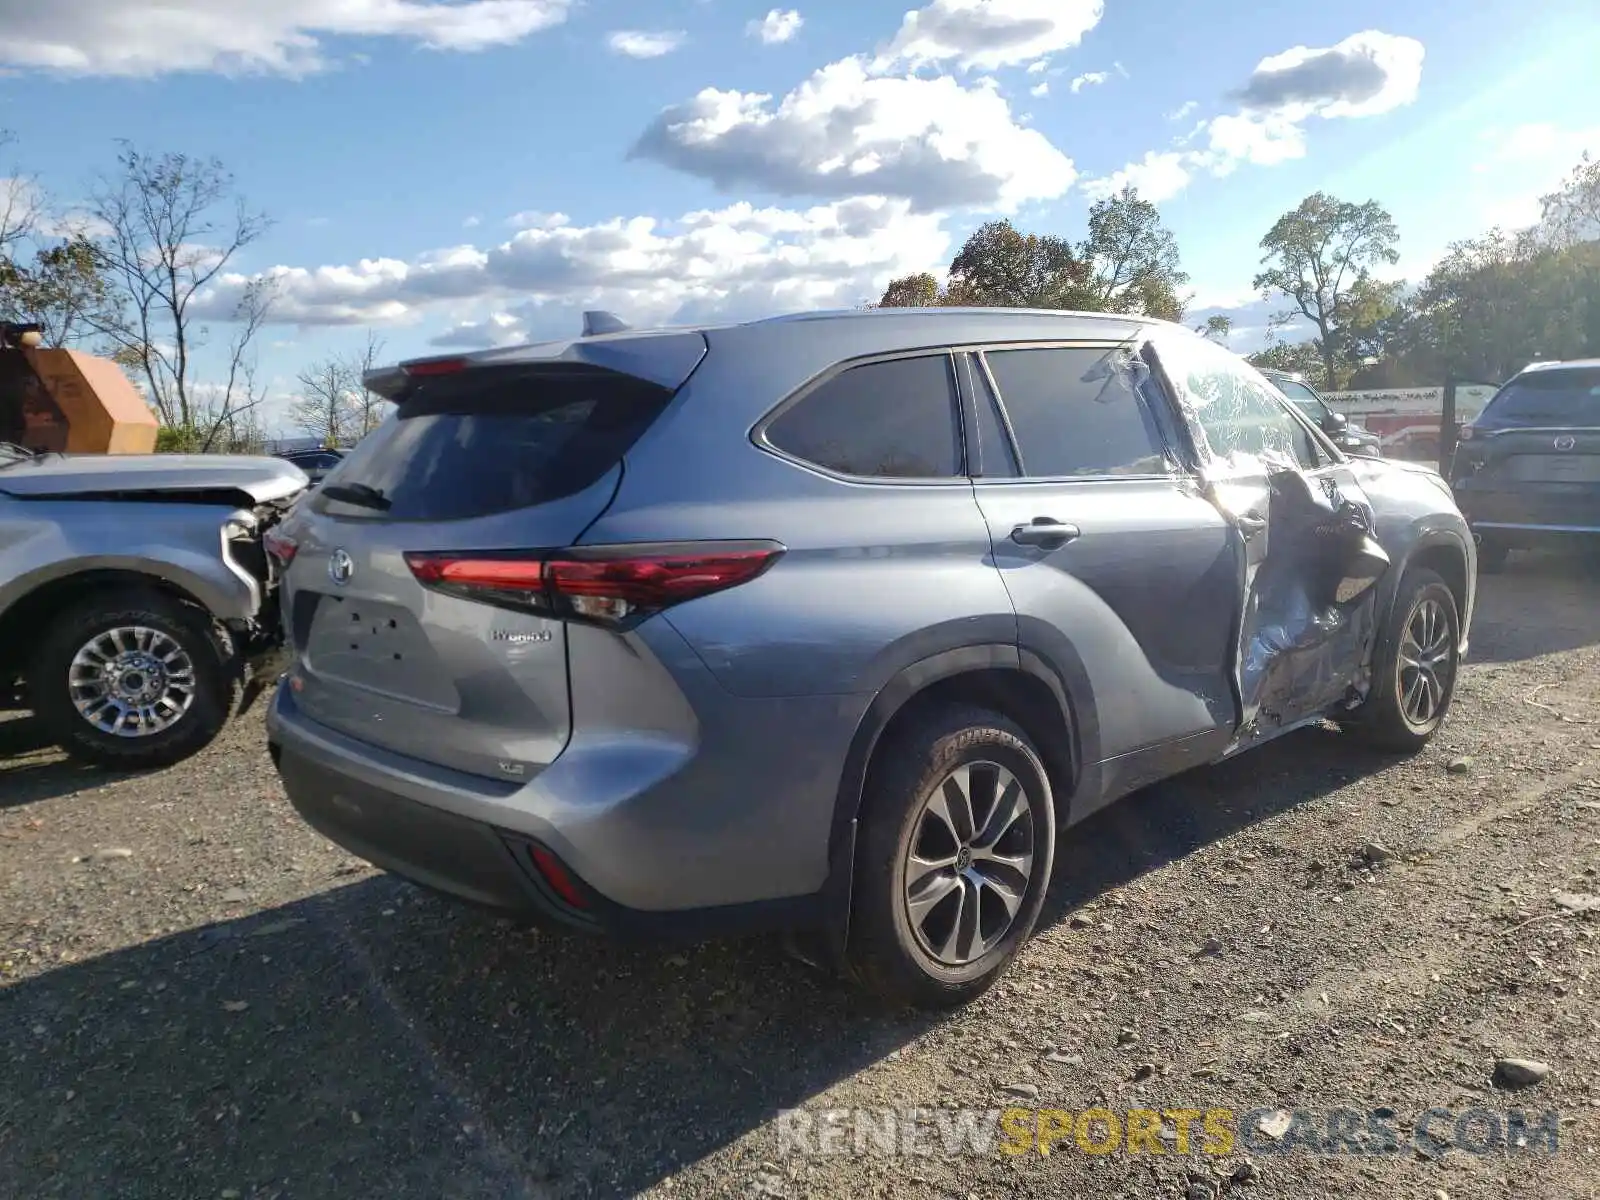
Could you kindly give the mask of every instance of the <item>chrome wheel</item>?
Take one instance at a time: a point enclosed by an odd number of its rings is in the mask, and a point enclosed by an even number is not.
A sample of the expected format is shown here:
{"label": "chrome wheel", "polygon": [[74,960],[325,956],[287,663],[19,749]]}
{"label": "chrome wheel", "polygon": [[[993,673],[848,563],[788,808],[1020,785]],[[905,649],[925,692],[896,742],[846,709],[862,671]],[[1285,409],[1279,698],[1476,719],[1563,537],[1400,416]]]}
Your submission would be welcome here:
{"label": "chrome wheel", "polygon": [[1013,926],[1031,880],[1034,863],[1034,824],[1029,796],[1015,775],[996,763],[984,761],[962,765],[931,791],[918,814],[904,871],[903,901],[910,926],[921,948],[940,963],[961,967],[978,959],[1000,942]]}
{"label": "chrome wheel", "polygon": [[196,670],[188,652],[167,632],[144,626],[121,626],[99,633],[76,652],[68,669],[68,685],[71,702],[81,717],[100,732],[127,738],[147,737],[169,729],[187,713],[196,696]]}
{"label": "chrome wheel", "polygon": [[1408,723],[1420,728],[1434,721],[1441,711],[1449,694],[1454,668],[1454,647],[1450,619],[1442,604],[1436,599],[1426,598],[1411,613],[1400,645],[1396,685],[1402,714]]}

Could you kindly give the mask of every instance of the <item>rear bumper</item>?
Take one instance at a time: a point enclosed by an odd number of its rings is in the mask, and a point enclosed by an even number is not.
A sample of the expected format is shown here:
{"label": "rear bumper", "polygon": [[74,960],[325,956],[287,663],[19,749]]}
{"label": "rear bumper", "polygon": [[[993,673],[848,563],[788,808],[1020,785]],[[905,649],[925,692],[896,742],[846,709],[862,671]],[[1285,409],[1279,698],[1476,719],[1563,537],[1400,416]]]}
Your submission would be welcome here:
{"label": "rear bumper", "polygon": [[[680,897],[661,891],[659,852],[630,864],[627,857],[637,838],[618,836],[614,845],[597,850],[591,816],[550,804],[530,813],[530,793],[538,784],[514,785],[465,775],[361,743],[313,721],[298,709],[286,680],[279,687],[268,715],[269,748],[291,803],[306,822],[329,839],[376,866],[462,900],[513,915],[635,939],[680,940],[826,925],[831,915],[830,888],[798,896],[714,904],[674,904],[674,900],[705,894],[705,877],[682,868],[684,887]],[[585,877],[585,868],[609,879],[648,876],[655,882],[651,895],[664,907],[646,909],[619,902]],[[556,855],[582,902],[578,907],[564,899],[534,864],[535,847]]]}
{"label": "rear bumper", "polygon": [[1470,477],[1456,484],[1454,490],[1460,507],[1474,532],[1510,541],[1571,535],[1600,535],[1600,486],[1566,483],[1528,484],[1512,489],[1477,486]]}

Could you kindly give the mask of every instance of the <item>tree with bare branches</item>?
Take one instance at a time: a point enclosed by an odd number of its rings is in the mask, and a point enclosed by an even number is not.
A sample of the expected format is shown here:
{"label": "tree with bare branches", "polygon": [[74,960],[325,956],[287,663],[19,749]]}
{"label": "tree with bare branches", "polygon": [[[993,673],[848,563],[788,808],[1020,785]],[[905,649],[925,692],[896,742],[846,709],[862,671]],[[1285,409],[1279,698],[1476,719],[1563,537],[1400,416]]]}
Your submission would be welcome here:
{"label": "tree with bare branches", "polygon": [[251,342],[265,320],[271,297],[264,287],[249,288],[229,316],[238,329],[230,345],[228,382],[209,399],[196,380],[195,355],[209,331],[196,323],[197,302],[239,252],[258,240],[271,223],[236,194],[233,177],[219,160],[176,153],[148,154],[124,142],[118,157],[118,173],[101,181],[91,198],[90,213],[103,235],[98,242],[100,261],[122,301],[115,318],[99,330],[115,345],[117,360],[143,378],[150,403],[166,426],[200,432],[207,447],[214,438],[203,431],[221,429],[237,399]]}

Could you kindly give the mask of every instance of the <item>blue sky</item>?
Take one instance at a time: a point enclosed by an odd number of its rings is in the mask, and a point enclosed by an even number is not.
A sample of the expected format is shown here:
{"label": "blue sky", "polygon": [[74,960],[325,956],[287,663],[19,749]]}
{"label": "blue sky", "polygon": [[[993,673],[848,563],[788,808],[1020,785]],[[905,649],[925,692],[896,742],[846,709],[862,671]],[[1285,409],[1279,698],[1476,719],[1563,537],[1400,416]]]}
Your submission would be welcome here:
{"label": "blue sky", "polygon": [[247,277],[271,272],[279,300],[260,349],[264,371],[284,395],[301,366],[379,332],[391,356],[572,333],[582,307],[609,307],[637,322],[739,316],[874,299],[890,275],[944,266],[970,228],[1000,214],[1028,229],[1080,235],[1089,198],[1127,178],[1158,199],[1194,282],[1194,317],[1231,310],[1247,350],[1270,311],[1250,295],[1261,233],[1312,189],[1388,205],[1402,232],[1401,274],[1418,279],[1449,241],[1537,216],[1536,198],[1600,140],[1600,11],[1591,0],[1247,3],[1224,8],[1159,0],[884,0],[785,0],[779,6],[730,0],[168,0],[158,14],[137,0],[0,1],[0,125],[17,133],[13,156],[66,208],[114,158],[114,140],[223,158],[274,228],[235,262],[207,311],[224,316]]}

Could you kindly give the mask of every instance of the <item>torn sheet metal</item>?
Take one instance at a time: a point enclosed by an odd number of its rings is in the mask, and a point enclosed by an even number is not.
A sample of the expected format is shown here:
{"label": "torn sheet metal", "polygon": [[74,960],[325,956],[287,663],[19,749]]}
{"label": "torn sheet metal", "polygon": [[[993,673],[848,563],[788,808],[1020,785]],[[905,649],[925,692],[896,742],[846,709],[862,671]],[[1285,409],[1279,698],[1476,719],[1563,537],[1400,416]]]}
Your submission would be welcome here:
{"label": "torn sheet metal", "polygon": [[1248,587],[1241,626],[1237,678],[1241,704],[1240,745],[1258,741],[1284,727],[1340,706],[1352,707],[1364,698],[1370,684],[1370,660],[1376,634],[1376,581],[1388,567],[1388,559],[1373,538],[1372,510],[1364,497],[1352,498],[1332,478],[1308,475],[1296,467],[1275,470],[1267,477],[1269,544]]}
{"label": "torn sheet metal", "polygon": [[1373,536],[1373,509],[1352,475],[1308,474],[1300,464],[1288,425],[1274,418],[1278,403],[1255,386],[1247,373],[1219,367],[1219,350],[1185,340],[1158,341],[1154,350],[1173,391],[1200,464],[1205,493],[1235,529],[1242,608],[1234,671],[1241,717],[1230,753],[1334,709],[1359,704],[1370,686],[1371,657],[1376,635],[1376,582],[1389,563]]}

